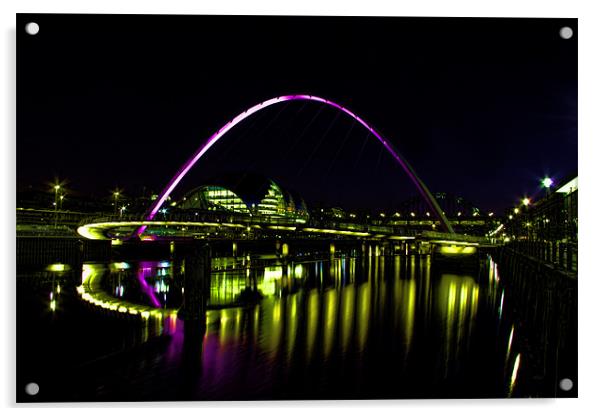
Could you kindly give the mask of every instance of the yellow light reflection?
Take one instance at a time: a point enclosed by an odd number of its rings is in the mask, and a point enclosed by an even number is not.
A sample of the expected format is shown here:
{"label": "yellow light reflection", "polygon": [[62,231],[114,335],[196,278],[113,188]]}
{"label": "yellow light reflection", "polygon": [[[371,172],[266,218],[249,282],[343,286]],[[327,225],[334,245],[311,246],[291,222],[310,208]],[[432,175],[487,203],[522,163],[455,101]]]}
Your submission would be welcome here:
{"label": "yellow light reflection", "polygon": [[323,334],[324,338],[324,353],[325,359],[329,357],[334,343],[336,322],[337,308],[338,305],[337,300],[337,292],[334,290],[329,290],[324,295],[325,310],[323,326],[324,330]]}
{"label": "yellow light reflection", "polygon": [[49,265],[46,269],[47,271],[58,272],[62,272],[70,270],[70,266],[65,264],[57,263]]}
{"label": "yellow light reflection", "polygon": [[358,313],[356,321],[357,329],[357,340],[359,349],[363,351],[365,347],[368,335],[370,324],[370,307],[371,309],[370,287],[368,281],[359,287],[358,302]]}
{"label": "yellow light reflection", "polygon": [[238,309],[234,309],[224,308],[219,313],[219,332],[218,337],[220,346],[225,347],[227,343],[236,338],[236,317]]}
{"label": "yellow light reflection", "polygon": [[283,270],[282,266],[271,266],[264,269],[264,277],[262,282],[259,286],[259,288],[263,294],[267,296],[276,294],[276,282],[282,278],[283,274]]}
{"label": "yellow light reflection", "polygon": [[411,344],[413,337],[415,317],[416,291],[416,281],[413,279],[402,282],[402,299],[404,332],[403,334],[404,342],[408,348]]}
{"label": "yellow light reflection", "polygon": [[520,365],[521,358],[521,354],[519,352],[516,357],[513,368],[510,383],[509,392],[509,396],[511,396],[515,387],[516,382]]}
{"label": "yellow light reflection", "polygon": [[514,326],[512,326],[511,331],[509,337],[507,349],[506,360],[507,360],[510,354],[513,340],[514,330]]}
{"label": "yellow light reflection", "polygon": [[355,296],[355,286],[349,285],[343,289],[342,293],[341,324],[341,346],[344,353],[348,349],[353,328],[355,308],[355,304],[354,300]]}
{"label": "yellow light reflection", "polygon": [[302,278],[304,274],[304,269],[302,265],[301,264],[297,264],[294,269],[294,277],[297,278]]}
{"label": "yellow light reflection", "polygon": [[442,321],[445,325],[443,349],[447,361],[459,354],[467,353],[470,336],[470,332],[476,318],[476,313],[478,305],[478,286],[472,277],[452,274],[443,274],[440,283],[438,290],[438,303]]}
{"label": "yellow light reflection", "polygon": [[288,330],[287,339],[287,361],[291,362],[295,348],[297,337],[297,333],[299,318],[297,315],[297,304],[299,296],[300,295],[296,294],[288,298],[287,307],[287,320],[286,325]]}
{"label": "yellow light reflection", "polygon": [[476,253],[476,247],[472,246],[457,246],[453,245],[451,246],[442,246],[438,249],[440,253],[445,256],[458,256],[471,255]]}
{"label": "yellow light reflection", "polygon": [[[102,276],[107,269],[101,265],[86,263],[82,265],[82,285],[76,288],[76,290],[83,300],[97,307],[117,313],[140,317],[145,325],[141,328],[143,340],[148,338],[148,332],[150,321],[163,320],[164,313],[173,315],[174,322],[172,333],[175,328],[175,320],[177,312],[175,309],[170,309],[163,312],[152,307],[125,301],[114,297],[103,290],[100,283]],[[162,322],[157,323],[152,323],[153,327],[163,329]]]}
{"label": "yellow light reflection", "polygon": [[319,306],[318,291],[319,290],[315,289],[310,292],[308,296],[307,307],[307,343],[306,347],[308,362],[311,361],[312,356],[317,333],[318,322],[319,312]]}

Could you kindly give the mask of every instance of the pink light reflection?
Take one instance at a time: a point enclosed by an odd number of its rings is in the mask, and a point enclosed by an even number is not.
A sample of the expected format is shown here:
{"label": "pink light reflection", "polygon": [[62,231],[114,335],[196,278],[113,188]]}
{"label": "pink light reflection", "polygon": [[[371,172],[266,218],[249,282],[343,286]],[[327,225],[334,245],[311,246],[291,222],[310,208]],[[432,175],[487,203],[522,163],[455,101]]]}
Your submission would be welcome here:
{"label": "pink light reflection", "polygon": [[141,262],[138,267],[137,276],[138,281],[143,291],[148,297],[153,306],[157,308],[161,308],[161,305],[155,296],[154,289],[150,287],[146,281],[146,277],[148,277],[151,273],[152,268],[150,267],[155,264],[152,262]]}

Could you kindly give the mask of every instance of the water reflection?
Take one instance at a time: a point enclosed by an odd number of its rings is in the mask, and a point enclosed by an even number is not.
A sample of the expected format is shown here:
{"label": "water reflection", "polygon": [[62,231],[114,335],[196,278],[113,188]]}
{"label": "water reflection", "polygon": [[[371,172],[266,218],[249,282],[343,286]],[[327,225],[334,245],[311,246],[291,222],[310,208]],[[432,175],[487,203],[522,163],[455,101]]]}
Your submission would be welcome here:
{"label": "water reflection", "polygon": [[[466,276],[447,274],[442,274],[438,288],[437,287],[440,319],[444,322],[443,341],[443,345],[445,360],[447,364],[451,361],[457,364],[460,353],[468,350],[468,344],[471,340],[470,335],[476,316],[478,305],[479,286],[471,276]],[[450,365],[446,365],[446,369],[450,369]]]}
{"label": "water reflection", "polygon": [[[508,366],[509,357],[514,357],[509,389],[511,395],[517,380],[520,354],[511,353],[516,336],[512,324],[497,334],[505,348],[475,350],[475,343],[497,342],[482,338],[489,336],[488,328],[500,321],[503,304],[503,291],[495,263],[489,259],[471,273],[456,273],[435,268],[430,256],[383,256],[376,247],[368,246],[365,252],[373,255],[354,257],[340,253],[323,260],[280,263],[278,259],[256,262],[246,256],[213,260],[206,321],[190,323],[176,319],[175,311],[183,301],[182,268],[177,262],[114,263],[108,267],[91,272],[95,266],[84,267],[84,281],[97,274],[103,275],[102,288],[114,297],[166,312],[159,320],[148,319],[146,325],[154,327],[150,334],[171,334],[168,351],[162,358],[161,366],[197,368],[194,398],[218,397],[218,392],[232,392],[243,386],[251,391],[272,392],[282,383],[301,383],[303,391],[321,391],[329,382],[337,381],[342,389],[350,384],[367,389],[391,379],[396,381],[388,387],[403,386],[409,396],[439,380],[464,380],[470,362],[479,362],[474,371],[480,376],[504,379],[505,375],[494,369]],[[241,296],[247,289],[260,293],[264,297],[256,304],[241,303]]]}

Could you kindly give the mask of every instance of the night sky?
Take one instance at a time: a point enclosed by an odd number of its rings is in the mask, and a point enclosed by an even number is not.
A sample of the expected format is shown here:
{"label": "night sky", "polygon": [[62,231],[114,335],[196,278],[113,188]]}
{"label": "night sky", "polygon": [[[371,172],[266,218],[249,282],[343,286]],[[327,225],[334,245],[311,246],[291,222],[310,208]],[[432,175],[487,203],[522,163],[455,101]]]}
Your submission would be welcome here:
{"label": "night sky", "polygon": [[[132,196],[140,195],[144,188],[158,192],[186,159],[216,130],[243,110],[274,96],[303,93],[324,97],[348,107],[369,122],[403,154],[432,192],[448,192],[462,196],[484,210],[503,210],[524,195],[536,196],[541,178],[546,175],[559,179],[577,173],[577,19],[484,19],[276,17],[42,15],[17,16],[17,189],[32,186],[42,189],[55,177],[68,180],[67,188],[74,194],[106,196],[116,185]],[[308,202],[355,208],[391,209],[417,193],[410,180],[376,140],[349,117],[319,103],[296,102],[274,106],[243,122],[211,149],[176,190],[177,197],[193,187],[219,179],[220,175],[255,171],[303,195]],[[40,34],[31,37],[21,30],[29,20],[40,24]],[[576,33],[570,41],[559,37],[559,28],[569,25]]]}

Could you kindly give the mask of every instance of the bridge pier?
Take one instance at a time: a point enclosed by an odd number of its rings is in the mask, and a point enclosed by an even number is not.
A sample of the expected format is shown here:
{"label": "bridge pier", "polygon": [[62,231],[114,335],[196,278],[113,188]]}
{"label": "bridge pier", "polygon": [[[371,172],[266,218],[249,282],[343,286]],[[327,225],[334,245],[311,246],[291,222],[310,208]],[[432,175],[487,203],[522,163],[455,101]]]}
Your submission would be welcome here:
{"label": "bridge pier", "polygon": [[276,252],[277,254],[284,258],[288,256],[289,254],[289,247],[288,243],[283,243],[282,241],[278,240],[275,242],[275,246]]}
{"label": "bridge pier", "polygon": [[191,243],[182,243],[178,248],[178,253],[183,257],[184,265],[184,293],[182,305],[178,311],[178,315],[181,319],[191,321],[199,321],[205,324],[206,310],[206,305],[209,295],[211,272],[211,257],[209,245],[206,242],[196,241]]}

